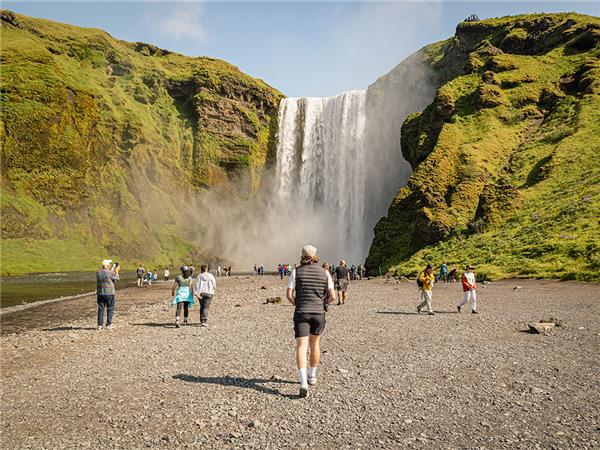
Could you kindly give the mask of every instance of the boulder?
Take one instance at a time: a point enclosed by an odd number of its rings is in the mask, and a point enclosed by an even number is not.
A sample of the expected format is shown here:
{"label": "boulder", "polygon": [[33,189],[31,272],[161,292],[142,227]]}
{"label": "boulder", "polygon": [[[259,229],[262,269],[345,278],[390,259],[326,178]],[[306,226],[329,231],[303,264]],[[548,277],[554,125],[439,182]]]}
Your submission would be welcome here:
{"label": "boulder", "polygon": [[538,322],[536,323],[532,323],[528,324],[529,328],[529,331],[534,334],[543,334],[547,335],[556,325],[553,323],[544,323]]}

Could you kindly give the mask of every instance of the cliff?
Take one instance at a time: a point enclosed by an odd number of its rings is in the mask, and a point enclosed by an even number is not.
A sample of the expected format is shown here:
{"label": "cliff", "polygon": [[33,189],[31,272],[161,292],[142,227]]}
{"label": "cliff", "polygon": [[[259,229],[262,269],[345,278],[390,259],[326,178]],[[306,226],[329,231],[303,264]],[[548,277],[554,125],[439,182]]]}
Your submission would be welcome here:
{"label": "cliff", "polygon": [[386,217],[377,224],[367,263],[371,273],[390,271],[397,275],[414,274],[428,262],[439,265],[443,261],[460,266],[471,263],[476,265],[481,275],[493,278],[512,276],[591,280],[600,280],[600,161],[597,156],[600,148],[600,19],[576,14],[538,14],[460,23],[452,39],[426,47],[423,52],[439,86],[433,102],[422,111],[411,114],[401,126],[402,153],[413,169],[411,177],[394,199]]}
{"label": "cliff", "polygon": [[97,266],[99,258],[108,256],[133,265],[138,261],[166,264],[202,251],[191,242],[203,230],[190,228],[195,193],[206,188],[249,195],[258,188],[264,166],[270,157],[277,121],[277,107],[283,95],[260,80],[252,78],[224,61],[205,57],[191,58],[146,44],[120,41],[101,30],[87,29],[19,15],[5,10],[0,12],[2,60],[0,140],[2,144],[1,178],[2,196],[2,273],[55,270],[81,270]]}

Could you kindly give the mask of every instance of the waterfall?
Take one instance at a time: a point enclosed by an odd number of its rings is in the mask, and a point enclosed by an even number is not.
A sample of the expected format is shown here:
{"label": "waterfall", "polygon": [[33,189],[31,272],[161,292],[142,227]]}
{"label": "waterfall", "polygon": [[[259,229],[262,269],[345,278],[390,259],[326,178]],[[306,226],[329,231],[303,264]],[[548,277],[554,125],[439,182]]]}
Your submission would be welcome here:
{"label": "waterfall", "polygon": [[321,98],[287,98],[282,101],[279,111],[279,135],[277,152],[275,197],[280,203],[289,205],[293,210],[292,214],[300,212],[298,219],[310,217],[306,222],[325,227],[320,231],[316,228],[313,240],[322,241],[330,259],[344,258],[357,264],[362,262],[365,256],[365,240],[368,235],[365,217],[367,197],[368,154],[365,148],[366,126],[366,91],[349,91],[333,97]]}

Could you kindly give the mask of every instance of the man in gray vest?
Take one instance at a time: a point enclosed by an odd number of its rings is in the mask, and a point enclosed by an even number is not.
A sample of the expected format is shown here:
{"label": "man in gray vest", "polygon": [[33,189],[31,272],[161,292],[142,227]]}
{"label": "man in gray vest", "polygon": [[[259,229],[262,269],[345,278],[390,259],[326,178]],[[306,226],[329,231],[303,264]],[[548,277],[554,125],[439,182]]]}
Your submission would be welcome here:
{"label": "man in gray vest", "polygon": [[[294,321],[294,326],[296,342],[296,355],[300,388],[300,397],[308,397],[308,385],[315,385],[317,381],[316,372],[320,359],[320,339],[325,327],[325,317],[324,302],[331,303],[335,296],[333,281],[329,272],[318,265],[317,249],[309,244],[302,248],[301,265],[293,270],[289,278],[287,293],[287,299],[295,306]],[[307,350],[310,345],[310,366],[307,374]]]}

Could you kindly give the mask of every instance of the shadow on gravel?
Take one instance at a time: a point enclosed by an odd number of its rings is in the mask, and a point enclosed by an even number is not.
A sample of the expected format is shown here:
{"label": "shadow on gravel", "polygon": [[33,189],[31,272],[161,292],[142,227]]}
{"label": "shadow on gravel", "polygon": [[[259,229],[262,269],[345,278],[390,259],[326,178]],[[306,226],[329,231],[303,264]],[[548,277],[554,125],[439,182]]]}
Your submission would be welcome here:
{"label": "shadow on gravel", "polygon": [[175,374],[172,378],[187,382],[213,384],[224,386],[233,386],[251,389],[253,389],[259,392],[277,396],[285,397],[291,399],[300,398],[296,395],[285,394],[278,390],[264,385],[267,383],[292,384],[297,384],[292,381],[272,378],[271,379],[248,378],[227,376],[221,377],[202,377],[186,374]]}
{"label": "shadow on gravel", "polygon": [[[377,314],[381,314],[402,315],[421,315],[425,316],[428,314],[424,311],[421,313],[414,312],[400,311],[376,311]],[[458,314],[458,311],[440,311],[434,310],[435,315],[436,314]]]}
{"label": "shadow on gravel", "polygon": [[98,328],[96,327],[87,327],[67,326],[58,326],[60,327],[42,329],[42,331],[48,331],[52,332],[59,331],[76,331],[91,330],[95,330]]}
{"label": "shadow on gravel", "polygon": [[[138,326],[155,327],[172,328],[176,328],[175,324],[172,322],[168,322],[170,323],[136,323],[132,325],[134,326]],[[193,325],[194,324],[190,325],[193,326]]]}

